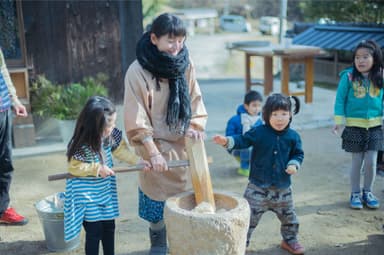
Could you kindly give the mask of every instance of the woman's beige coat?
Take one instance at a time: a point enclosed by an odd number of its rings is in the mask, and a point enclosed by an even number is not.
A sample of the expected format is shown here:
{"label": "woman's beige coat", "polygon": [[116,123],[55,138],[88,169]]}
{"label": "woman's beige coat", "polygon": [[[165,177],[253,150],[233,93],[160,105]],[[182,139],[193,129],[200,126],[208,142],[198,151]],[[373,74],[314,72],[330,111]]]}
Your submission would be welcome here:
{"label": "woman's beige coat", "polygon": [[[143,138],[151,136],[165,160],[182,160],[187,159],[185,148],[184,137],[170,132],[166,122],[167,107],[169,95],[169,87],[167,79],[160,79],[160,90],[156,90],[156,79],[150,72],[142,68],[136,59],[130,66],[125,76],[124,117],[124,121],[126,133],[131,145],[135,147],[137,153],[145,159],[149,160],[149,156],[142,143]],[[169,197],[178,193],[191,189],[191,177],[187,167],[173,168],[163,172],[139,172],[139,184],[142,191],[153,200],[164,201]],[[200,89],[195,77],[195,71],[192,61],[186,71],[186,77],[190,93],[192,114],[191,127],[197,130],[204,131],[207,118],[207,113],[203,101]]]}

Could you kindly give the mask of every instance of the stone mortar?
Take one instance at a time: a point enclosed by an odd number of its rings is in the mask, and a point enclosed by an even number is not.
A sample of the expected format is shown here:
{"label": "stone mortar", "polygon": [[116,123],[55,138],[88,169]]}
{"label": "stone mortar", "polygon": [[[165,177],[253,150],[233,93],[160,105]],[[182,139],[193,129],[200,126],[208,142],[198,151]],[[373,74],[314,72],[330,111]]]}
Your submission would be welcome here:
{"label": "stone mortar", "polygon": [[176,255],[186,254],[191,255],[244,255],[246,247],[246,237],[249,225],[250,213],[248,202],[243,198],[231,193],[222,192],[214,192],[216,208],[216,213],[212,214],[206,214],[192,211],[196,206],[195,200],[193,192],[184,192],[168,199],[166,202],[164,210],[164,218],[167,229],[167,233],[169,245],[169,254]]}

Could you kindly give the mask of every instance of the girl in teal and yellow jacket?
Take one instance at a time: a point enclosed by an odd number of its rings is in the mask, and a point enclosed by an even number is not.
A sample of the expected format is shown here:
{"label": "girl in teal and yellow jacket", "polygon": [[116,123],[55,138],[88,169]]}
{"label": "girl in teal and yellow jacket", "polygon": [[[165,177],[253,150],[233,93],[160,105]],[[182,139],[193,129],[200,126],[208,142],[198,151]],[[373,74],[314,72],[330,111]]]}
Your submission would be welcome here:
{"label": "girl in teal and yellow jacket", "polygon": [[[351,189],[350,206],[354,209],[362,209],[363,205],[375,209],[379,207],[379,202],[372,193],[376,172],[376,161],[378,150],[383,150],[382,116],[383,118],[383,67],[382,54],[379,46],[373,40],[364,40],[357,45],[353,55],[353,66],[341,72],[341,77],[338,86],[334,109],[334,113],[335,125],[333,129],[336,134],[341,125],[345,123],[345,127],[342,133],[342,148],[346,151],[352,153],[352,164],[350,176],[351,184]],[[364,172],[364,176],[363,189],[361,194],[360,181],[360,171],[363,166]]]}

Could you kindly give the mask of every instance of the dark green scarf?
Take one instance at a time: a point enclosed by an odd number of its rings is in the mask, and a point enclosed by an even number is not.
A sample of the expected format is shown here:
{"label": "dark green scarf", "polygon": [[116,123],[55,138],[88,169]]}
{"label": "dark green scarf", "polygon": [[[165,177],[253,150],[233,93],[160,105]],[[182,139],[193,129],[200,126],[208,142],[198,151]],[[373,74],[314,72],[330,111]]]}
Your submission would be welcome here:
{"label": "dark green scarf", "polygon": [[185,76],[185,72],[189,64],[189,56],[188,51],[185,45],[184,46],[177,56],[173,56],[167,53],[160,52],[155,45],[152,44],[150,40],[150,35],[147,31],[142,37],[137,44],[136,55],[138,61],[142,67],[150,72],[155,76],[157,84],[157,89],[160,89],[159,82],[159,78],[165,78],[169,80],[169,85],[170,93],[167,111],[166,122],[172,132],[184,135],[189,126],[191,117],[191,103],[188,86]]}

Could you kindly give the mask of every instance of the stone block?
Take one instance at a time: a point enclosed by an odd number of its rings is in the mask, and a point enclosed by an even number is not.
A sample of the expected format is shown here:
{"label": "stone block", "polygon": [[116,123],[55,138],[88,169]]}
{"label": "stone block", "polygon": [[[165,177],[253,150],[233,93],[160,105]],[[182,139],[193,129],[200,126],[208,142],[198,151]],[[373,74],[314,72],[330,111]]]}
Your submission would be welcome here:
{"label": "stone block", "polygon": [[25,147],[35,145],[36,141],[35,140],[35,132],[34,125],[32,124],[21,124],[17,125],[13,125],[13,146],[16,148]]}

